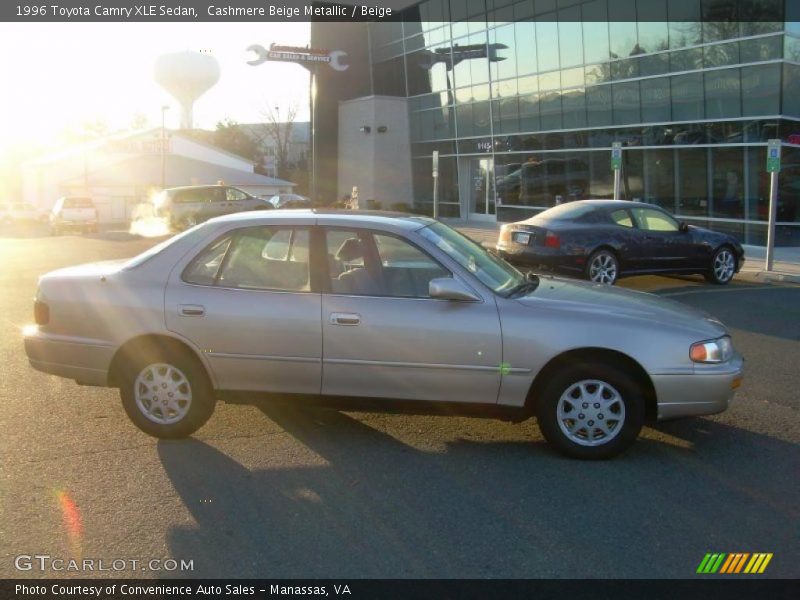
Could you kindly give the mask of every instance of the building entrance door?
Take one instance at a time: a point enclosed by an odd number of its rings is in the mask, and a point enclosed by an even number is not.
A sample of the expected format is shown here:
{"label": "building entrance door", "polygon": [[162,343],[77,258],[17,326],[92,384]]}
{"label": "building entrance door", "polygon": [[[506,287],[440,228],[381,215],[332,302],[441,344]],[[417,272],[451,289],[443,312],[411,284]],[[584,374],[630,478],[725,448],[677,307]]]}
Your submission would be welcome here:
{"label": "building entrance door", "polygon": [[460,187],[462,194],[464,194],[466,202],[462,202],[462,219],[464,215],[469,220],[496,221],[496,199],[494,169],[494,158],[469,157],[462,160],[464,168],[461,172],[464,178]]}

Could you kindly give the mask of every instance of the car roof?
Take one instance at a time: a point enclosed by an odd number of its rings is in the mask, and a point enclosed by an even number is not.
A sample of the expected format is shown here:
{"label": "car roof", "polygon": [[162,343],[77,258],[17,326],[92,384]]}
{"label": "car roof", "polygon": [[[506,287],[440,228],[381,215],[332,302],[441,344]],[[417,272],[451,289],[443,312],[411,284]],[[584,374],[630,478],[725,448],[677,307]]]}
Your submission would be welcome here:
{"label": "car roof", "polygon": [[177,187],[165,188],[161,191],[170,192],[175,192],[185,190],[195,190],[202,189],[213,188],[236,187],[226,184],[206,184],[204,185],[178,186]]}
{"label": "car roof", "polygon": [[660,208],[659,206],[642,202],[627,200],[591,199],[586,200],[579,200],[570,202],[566,204],[581,205],[591,205],[600,208],[624,208],[629,207]]}
{"label": "car roof", "polygon": [[398,212],[380,211],[311,208],[307,209],[263,210],[234,213],[214,218],[209,222],[226,223],[257,224],[261,222],[268,223],[283,220],[290,220],[294,222],[306,221],[310,224],[319,224],[343,226],[356,225],[363,227],[371,225],[392,227],[410,230],[415,230],[437,222],[429,217]]}

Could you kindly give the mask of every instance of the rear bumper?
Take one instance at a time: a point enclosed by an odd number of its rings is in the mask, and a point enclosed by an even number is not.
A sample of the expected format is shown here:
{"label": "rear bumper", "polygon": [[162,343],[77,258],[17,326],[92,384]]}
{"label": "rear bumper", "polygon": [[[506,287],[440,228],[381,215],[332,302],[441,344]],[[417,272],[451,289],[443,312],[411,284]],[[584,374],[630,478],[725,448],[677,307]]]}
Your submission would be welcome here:
{"label": "rear bumper", "polygon": [[657,398],[658,420],[666,420],[683,417],[717,414],[727,409],[741,381],[743,372],[743,358],[737,354],[728,364],[698,368],[694,374],[676,375],[651,375]]}
{"label": "rear bumper", "polygon": [[78,340],[61,336],[49,335],[38,330],[25,335],[24,340],[25,350],[31,366],[38,371],[75,380],[82,384],[104,386],[108,385],[108,370],[115,351],[115,347],[93,340]]}
{"label": "rear bumper", "polygon": [[513,243],[498,243],[496,247],[497,253],[506,260],[512,263],[533,266],[543,265],[552,268],[566,269],[576,271],[583,271],[587,257],[583,255],[568,255],[562,254],[557,250],[552,250],[539,247],[535,248],[519,244]]}

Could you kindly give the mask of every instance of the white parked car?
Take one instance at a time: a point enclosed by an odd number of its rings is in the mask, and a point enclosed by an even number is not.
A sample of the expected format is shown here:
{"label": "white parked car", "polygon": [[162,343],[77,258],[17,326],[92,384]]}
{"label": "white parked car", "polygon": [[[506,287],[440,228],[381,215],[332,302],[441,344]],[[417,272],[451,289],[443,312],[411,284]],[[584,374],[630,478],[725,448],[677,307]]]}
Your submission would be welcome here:
{"label": "white parked car", "polygon": [[0,204],[0,223],[6,225],[11,225],[25,223],[33,223],[41,221],[45,218],[44,214],[31,204],[22,202],[23,203],[16,203]]}
{"label": "white parked car", "polygon": [[92,200],[86,197],[62,197],[55,204],[50,215],[50,229],[52,235],[58,235],[62,232],[68,230],[87,232],[97,232],[98,222],[98,212]]}

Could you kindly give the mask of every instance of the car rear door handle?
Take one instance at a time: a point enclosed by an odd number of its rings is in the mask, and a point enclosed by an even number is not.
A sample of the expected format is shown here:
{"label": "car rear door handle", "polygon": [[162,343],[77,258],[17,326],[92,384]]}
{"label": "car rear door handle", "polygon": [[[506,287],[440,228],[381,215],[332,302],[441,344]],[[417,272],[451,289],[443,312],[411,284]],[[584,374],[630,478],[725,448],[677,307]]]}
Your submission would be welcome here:
{"label": "car rear door handle", "polygon": [[355,313],[331,313],[329,320],[331,324],[337,325],[354,326],[359,324],[361,319],[360,315]]}
{"label": "car rear door handle", "polygon": [[204,306],[191,304],[183,304],[179,305],[179,315],[186,316],[202,316],[205,314],[205,310]]}

